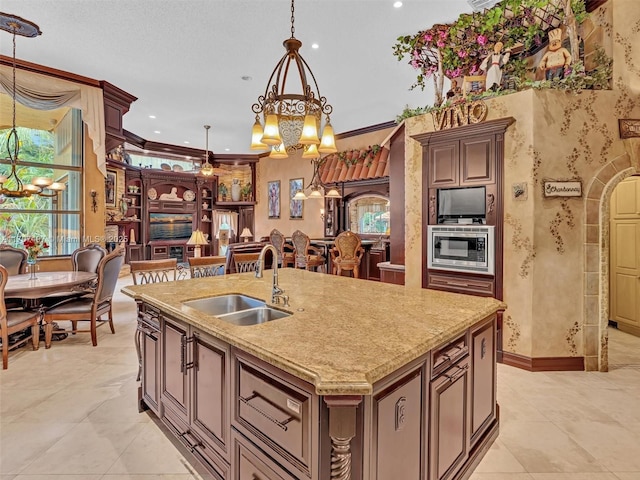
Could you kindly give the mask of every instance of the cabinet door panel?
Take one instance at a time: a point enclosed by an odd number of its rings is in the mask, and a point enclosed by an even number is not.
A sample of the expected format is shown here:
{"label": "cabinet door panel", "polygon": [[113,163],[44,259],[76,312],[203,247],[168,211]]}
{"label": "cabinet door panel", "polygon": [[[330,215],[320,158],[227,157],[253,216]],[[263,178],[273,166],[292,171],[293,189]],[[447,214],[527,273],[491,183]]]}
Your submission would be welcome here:
{"label": "cabinet door panel", "polygon": [[162,385],[162,400],[164,404],[171,407],[182,415],[185,423],[188,423],[187,407],[188,391],[188,384],[185,365],[187,361],[186,356],[186,349],[183,347],[187,337],[187,329],[186,327],[170,321],[165,318],[163,321],[163,335],[162,372],[163,376]]}
{"label": "cabinet door panel", "polygon": [[159,399],[159,384],[158,371],[159,351],[160,351],[158,338],[150,334],[143,333],[141,336],[143,361],[142,379],[142,394],[146,404],[157,414]]}
{"label": "cabinet door panel", "polygon": [[493,136],[489,137],[465,139],[461,140],[460,173],[460,185],[466,185],[495,183],[495,156]]}
{"label": "cabinet door panel", "polygon": [[452,143],[429,146],[429,188],[435,188],[454,186],[459,185],[459,152],[458,141]]}
{"label": "cabinet door panel", "polygon": [[458,468],[467,459],[469,446],[469,418],[468,414],[469,358],[466,357],[433,381],[431,385],[430,444],[430,480],[446,480],[453,478]]}
{"label": "cabinet door panel", "polygon": [[192,371],[192,428],[209,443],[217,446],[222,453],[226,453],[230,424],[229,415],[228,392],[226,388],[228,352],[228,348],[215,342],[205,339],[194,333],[193,351],[194,359],[194,367]]}
{"label": "cabinet door panel", "polygon": [[478,439],[495,418],[496,394],[495,387],[496,383],[495,350],[496,322],[494,317],[491,321],[471,331],[472,357],[472,387],[471,398],[472,402],[471,415],[471,446]]}
{"label": "cabinet door panel", "polygon": [[377,435],[377,480],[393,480],[400,477],[404,480],[420,479],[421,467],[421,437],[422,413],[421,407],[423,395],[422,390],[423,377],[420,370],[417,375],[412,376],[394,389],[375,399],[377,403]]}

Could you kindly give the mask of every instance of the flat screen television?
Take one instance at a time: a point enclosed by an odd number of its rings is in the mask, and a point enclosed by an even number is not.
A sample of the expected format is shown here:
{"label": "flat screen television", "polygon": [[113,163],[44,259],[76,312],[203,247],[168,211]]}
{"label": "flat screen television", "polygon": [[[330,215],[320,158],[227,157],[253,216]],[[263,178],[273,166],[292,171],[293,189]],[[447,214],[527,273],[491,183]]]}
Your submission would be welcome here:
{"label": "flat screen television", "polygon": [[446,189],[439,189],[437,198],[438,206],[438,223],[457,223],[458,219],[470,219],[479,223],[484,223],[486,215],[486,190],[484,186],[479,187],[456,188]]}
{"label": "flat screen television", "polygon": [[193,218],[191,213],[150,213],[149,234],[149,240],[172,240],[189,239],[192,232]]}

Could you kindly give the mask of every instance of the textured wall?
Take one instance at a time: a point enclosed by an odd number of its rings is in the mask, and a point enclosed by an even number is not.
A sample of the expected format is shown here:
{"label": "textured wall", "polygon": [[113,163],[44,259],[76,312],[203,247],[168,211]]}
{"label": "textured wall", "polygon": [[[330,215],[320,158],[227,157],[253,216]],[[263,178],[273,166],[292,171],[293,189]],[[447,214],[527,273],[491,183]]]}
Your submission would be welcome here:
{"label": "textured wall", "polygon": [[[585,91],[577,95],[554,90],[530,90],[488,100],[489,113],[487,120],[512,116],[517,120],[506,131],[504,165],[505,218],[504,249],[504,300],[509,306],[504,316],[503,349],[529,357],[561,357],[597,355],[598,343],[607,341],[598,338],[597,325],[590,325],[607,303],[596,286],[607,270],[606,259],[600,255],[598,231],[602,222],[601,204],[608,202],[607,184],[611,187],[630,172],[631,159],[628,151],[635,151],[634,142],[619,140],[618,118],[640,118],[640,10],[636,0],[612,0],[593,13],[586,28],[591,39],[597,38],[614,59],[613,89],[605,91]],[[420,144],[408,136],[434,130],[430,114],[407,119],[406,159],[406,187],[407,217],[406,246],[407,250],[406,285],[420,286],[422,268],[421,245],[422,154]],[[542,187],[543,180],[581,180],[584,195],[579,198],[543,198]],[[513,184],[527,184],[527,199],[517,201],[513,194]],[[594,328],[585,333],[585,326]],[[584,347],[585,338],[591,346]]]}

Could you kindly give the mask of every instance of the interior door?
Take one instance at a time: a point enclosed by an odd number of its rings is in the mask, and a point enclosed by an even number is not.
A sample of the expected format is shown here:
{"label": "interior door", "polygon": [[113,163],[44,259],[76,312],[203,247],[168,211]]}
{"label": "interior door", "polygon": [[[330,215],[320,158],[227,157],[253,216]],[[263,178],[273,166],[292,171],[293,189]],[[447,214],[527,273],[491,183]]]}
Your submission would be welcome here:
{"label": "interior door", "polygon": [[611,209],[610,242],[610,305],[611,319],[617,323],[619,329],[635,335],[640,336],[640,177],[630,177],[618,185],[612,194]]}

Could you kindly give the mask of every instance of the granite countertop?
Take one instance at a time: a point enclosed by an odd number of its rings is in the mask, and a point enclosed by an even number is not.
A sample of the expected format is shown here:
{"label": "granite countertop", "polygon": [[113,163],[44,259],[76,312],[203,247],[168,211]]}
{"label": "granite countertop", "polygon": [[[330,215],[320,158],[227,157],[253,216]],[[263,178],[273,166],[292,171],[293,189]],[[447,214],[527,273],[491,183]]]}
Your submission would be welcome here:
{"label": "granite countertop", "polygon": [[263,278],[255,278],[253,273],[238,274],[125,287],[121,291],[131,297],[145,301],[177,319],[182,320],[315,386],[316,392],[321,395],[370,394],[375,382],[434,348],[447,342],[475,323],[506,306],[493,298],[479,297],[335,276],[298,269],[286,268],[278,270],[280,286],[289,297],[290,307],[281,309],[294,313],[288,317],[253,326],[237,326],[183,305],[183,301],[231,293],[238,293],[269,301],[271,296],[272,270],[265,270]]}

